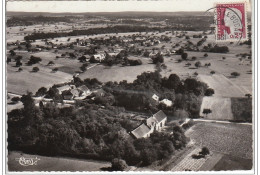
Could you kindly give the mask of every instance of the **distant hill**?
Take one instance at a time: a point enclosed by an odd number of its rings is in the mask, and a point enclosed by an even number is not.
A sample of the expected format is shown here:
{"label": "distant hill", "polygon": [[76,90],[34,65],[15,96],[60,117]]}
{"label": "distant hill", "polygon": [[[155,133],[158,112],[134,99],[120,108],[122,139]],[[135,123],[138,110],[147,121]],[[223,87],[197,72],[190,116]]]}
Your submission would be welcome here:
{"label": "distant hill", "polygon": [[140,11],[136,12],[132,11],[120,12],[95,12],[77,13],[58,13],[40,12],[15,12],[9,11],[11,12],[6,12],[6,15],[9,16],[37,16],[41,15],[46,16],[57,16],[84,15],[88,15],[107,16],[145,16],[149,17],[156,16],[200,16],[205,15],[205,13],[204,11],[194,12],[142,12]]}

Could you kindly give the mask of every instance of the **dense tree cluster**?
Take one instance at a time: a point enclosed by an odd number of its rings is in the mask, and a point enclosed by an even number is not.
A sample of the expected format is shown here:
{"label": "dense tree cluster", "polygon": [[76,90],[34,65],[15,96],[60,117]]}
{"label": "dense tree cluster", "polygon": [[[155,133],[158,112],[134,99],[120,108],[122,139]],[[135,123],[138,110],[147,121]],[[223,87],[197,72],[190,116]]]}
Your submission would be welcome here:
{"label": "dense tree cluster", "polygon": [[[176,109],[183,109],[187,111],[193,117],[198,117],[202,98],[207,88],[206,84],[196,80],[196,79],[189,78],[183,81],[175,74],[171,74],[167,79],[166,77],[162,78],[159,72],[157,71],[155,72],[145,72],[138,76],[136,80],[132,83],[127,83],[126,81],[116,82],[108,82],[102,87],[107,91],[114,95],[115,99],[115,105],[124,107],[132,110],[153,111],[155,112],[160,109],[164,109],[166,113],[170,113],[173,114]],[[158,103],[152,98],[153,94],[160,94],[160,99],[167,99],[173,101],[173,106],[166,108],[162,105],[158,105]]]}
{"label": "dense tree cluster", "polygon": [[7,23],[6,23],[8,27],[15,26],[27,26],[41,23],[45,22],[46,23],[63,22],[70,22],[70,19],[66,17],[59,17],[41,16],[42,15],[38,16],[30,15],[31,16],[27,16],[19,17],[17,16],[7,19]]}
{"label": "dense tree cluster", "polygon": [[[26,152],[50,156],[61,155],[73,156],[105,160],[114,160],[114,168],[126,167],[124,163],[120,161],[116,161],[115,158],[125,160],[127,164],[132,165],[139,163],[143,165],[150,165],[153,161],[163,159],[174,153],[174,150],[183,148],[186,144],[186,138],[181,128],[177,125],[173,127],[173,134],[163,133],[153,133],[150,138],[134,139],[127,133],[141,124],[136,121],[130,119],[126,116],[118,115],[124,110],[121,108],[109,106],[106,108],[101,108],[97,105],[93,104],[86,104],[80,108],[72,106],[70,107],[58,108],[55,103],[49,103],[44,105],[41,102],[40,107],[36,107],[31,93],[21,97],[24,108],[20,109],[16,109],[8,113],[8,136],[9,150],[20,150]],[[46,90],[42,88],[43,94]]]}
{"label": "dense tree cluster", "polygon": [[39,57],[31,56],[27,63],[29,65],[37,64],[38,63],[42,61],[43,60]]}

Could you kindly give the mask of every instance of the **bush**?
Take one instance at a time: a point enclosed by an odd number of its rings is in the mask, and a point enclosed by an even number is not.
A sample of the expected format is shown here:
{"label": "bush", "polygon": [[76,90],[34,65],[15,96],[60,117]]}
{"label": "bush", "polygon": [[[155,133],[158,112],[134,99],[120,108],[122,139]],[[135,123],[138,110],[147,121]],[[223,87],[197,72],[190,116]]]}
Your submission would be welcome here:
{"label": "bush", "polygon": [[192,119],[190,120],[186,123],[182,125],[182,127],[185,131],[186,130],[193,126],[194,125],[194,121]]}
{"label": "bush", "polygon": [[208,54],[206,53],[205,52],[204,57],[208,57]]}
{"label": "bush", "polygon": [[43,87],[42,87],[40,88],[39,88],[35,95],[37,96],[37,97],[46,95],[47,91],[47,88]]}
{"label": "bush", "polygon": [[31,56],[27,64],[30,65],[38,63],[42,61],[42,59],[38,57],[32,56]]}
{"label": "bush", "polygon": [[135,60],[128,60],[128,61],[130,65],[131,66],[142,65],[142,61],[139,59]]}
{"label": "bush", "polygon": [[48,61],[50,62],[46,65],[53,65],[55,63],[52,61]]}
{"label": "bush", "polygon": [[121,171],[125,170],[128,166],[124,160],[116,158],[115,158],[111,161],[112,167],[112,169],[116,171]]}
{"label": "bush", "polygon": [[203,147],[200,153],[198,153],[205,156],[209,154],[210,154],[210,152],[208,148],[207,147]]}
{"label": "bush", "polygon": [[193,61],[194,61],[198,58],[194,56],[190,59]]}
{"label": "bush", "polygon": [[16,67],[18,67],[22,66],[22,64],[20,60],[17,60],[16,63]]}
{"label": "bush", "polygon": [[18,101],[21,99],[18,97],[14,97],[10,100],[15,104],[19,102]]}
{"label": "bush", "polygon": [[157,54],[157,56],[153,58],[152,57],[153,64],[162,63],[164,62],[164,59],[162,55],[161,54]]}
{"label": "bush", "polygon": [[37,67],[33,67],[32,72],[38,72],[40,69]]}
{"label": "bush", "polygon": [[201,62],[199,61],[195,63],[195,67],[197,68],[201,67]]}
{"label": "bush", "polygon": [[214,73],[215,75],[215,71],[214,71],[209,72],[213,75]]}
{"label": "bush", "polygon": [[203,109],[203,114],[209,115],[207,114],[212,113],[211,109]]}
{"label": "bush", "polygon": [[236,77],[241,75],[237,72],[233,72],[232,71],[231,76]]}
{"label": "bush", "polygon": [[208,88],[207,90],[206,88],[205,95],[206,96],[212,96],[214,93],[214,89],[210,88]]}
{"label": "bush", "polygon": [[58,70],[58,68],[56,68],[52,69],[53,72],[57,72]]}
{"label": "bush", "polygon": [[209,51],[211,52],[220,53],[225,53],[229,52],[229,48],[226,46],[219,46],[215,45],[213,49],[212,47]]}
{"label": "bush", "polygon": [[18,72],[20,72],[24,69],[20,68],[19,67]]}
{"label": "bush", "polygon": [[188,56],[188,54],[186,53],[182,53],[181,56],[183,60],[186,60]]}

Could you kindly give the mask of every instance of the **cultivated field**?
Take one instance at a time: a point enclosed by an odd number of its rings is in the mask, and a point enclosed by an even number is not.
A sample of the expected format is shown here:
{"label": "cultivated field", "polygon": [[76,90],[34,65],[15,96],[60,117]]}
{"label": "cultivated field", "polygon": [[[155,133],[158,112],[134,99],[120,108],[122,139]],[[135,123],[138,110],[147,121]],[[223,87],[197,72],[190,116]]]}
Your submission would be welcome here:
{"label": "cultivated field", "polygon": [[189,137],[194,141],[196,145],[208,147],[210,151],[220,152],[234,157],[238,157],[246,159],[252,159],[252,146],[253,142],[252,137],[252,126],[248,125],[231,124],[227,124],[213,123],[203,122],[205,123],[197,123],[185,134]]}
{"label": "cultivated field", "polygon": [[194,154],[198,155],[201,150],[202,149],[197,148],[195,149],[190,153],[172,169],[170,170],[173,171],[198,171],[203,164],[211,157],[209,156],[204,157],[206,158],[196,159],[192,158],[193,153]]}
{"label": "cultivated field", "polygon": [[[102,171],[101,168],[106,168],[111,166],[112,165],[108,162],[97,161],[91,160],[83,160],[70,158],[66,158],[50,157],[36,155],[32,155],[16,152],[10,152],[8,155],[8,170],[11,171]],[[19,157],[30,158],[38,158],[37,165],[25,166],[20,165],[17,159],[21,158]]]}

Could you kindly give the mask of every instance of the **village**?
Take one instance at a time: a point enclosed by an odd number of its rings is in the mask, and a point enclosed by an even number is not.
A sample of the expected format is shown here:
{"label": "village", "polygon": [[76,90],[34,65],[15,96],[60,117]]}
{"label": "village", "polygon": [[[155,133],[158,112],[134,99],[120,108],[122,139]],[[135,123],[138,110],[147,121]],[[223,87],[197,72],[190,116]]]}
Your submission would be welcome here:
{"label": "village", "polygon": [[[252,64],[251,40],[238,43],[215,44],[214,27],[210,18],[197,13],[180,16],[166,16],[162,14],[152,17],[148,15],[129,17],[125,11],[120,17],[102,14],[69,16],[65,19],[62,14],[31,17],[25,15],[23,20],[11,15],[8,22],[7,33],[6,67],[7,71],[7,108],[8,124],[9,168],[16,171],[26,171],[17,165],[14,158],[20,154],[41,156],[42,161],[57,161],[61,168],[68,171],[79,168],[83,171],[206,171],[236,170],[241,169],[248,170],[252,168]],[[60,163],[64,160],[72,163],[68,165]],[[208,26],[202,30],[200,22]],[[76,160],[68,161],[66,157],[71,157]],[[39,165],[43,171],[45,166]]]}

